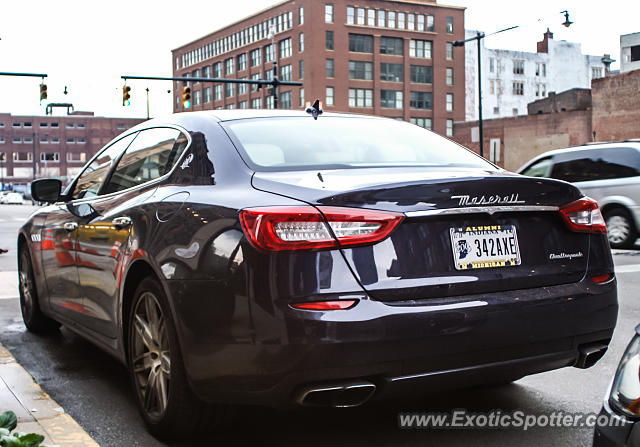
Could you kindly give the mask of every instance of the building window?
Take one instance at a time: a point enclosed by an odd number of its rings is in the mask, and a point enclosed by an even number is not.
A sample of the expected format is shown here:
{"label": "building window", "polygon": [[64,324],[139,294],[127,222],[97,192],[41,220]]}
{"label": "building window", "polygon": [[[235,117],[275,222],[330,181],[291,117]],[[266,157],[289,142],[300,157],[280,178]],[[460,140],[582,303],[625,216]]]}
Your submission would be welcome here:
{"label": "building window", "polygon": [[378,13],[378,27],[382,28],[386,26],[386,11],[384,10],[379,10]]}
{"label": "building window", "polygon": [[[194,78],[199,78],[200,76],[200,70],[198,69],[192,71],[192,75],[190,75]],[[199,81],[194,81],[194,84],[197,83],[201,82]]]}
{"label": "building window", "polygon": [[394,11],[389,11],[388,14],[388,27],[391,28],[396,28],[396,12]]}
{"label": "building window", "polygon": [[360,25],[365,25],[365,9],[360,7],[360,8],[357,9],[357,24]]}
{"label": "building window", "polygon": [[54,122],[50,124],[50,127],[54,128],[58,128],[59,127],[59,123],[55,122]]}
{"label": "building window", "polygon": [[417,30],[420,31],[425,31],[425,16],[421,14],[420,13],[417,17]]}
{"label": "building window", "polygon": [[200,90],[196,90],[194,93],[194,105],[200,105],[201,103],[201,92]]}
{"label": "building window", "polygon": [[264,50],[265,58],[264,56],[265,62],[265,63],[269,62],[273,62],[275,58],[274,51],[274,46],[271,44],[264,46]]}
{"label": "building window", "polygon": [[66,141],[67,144],[73,144],[75,143],[75,139],[73,138],[67,138]]}
{"label": "building window", "polygon": [[369,35],[354,34],[350,33],[349,36],[349,51],[356,52],[369,53],[373,53],[373,36]]}
{"label": "building window", "polygon": [[32,153],[30,152],[14,152],[13,155],[13,161],[16,162],[31,162],[32,160]]}
{"label": "building window", "polygon": [[404,82],[404,64],[380,63],[380,78],[382,81],[399,82]]}
{"label": "building window", "polygon": [[303,25],[304,23],[304,10],[303,6],[300,6],[299,8],[298,15],[298,19],[299,25]]}
{"label": "building window", "polygon": [[447,67],[446,70],[446,85],[452,86],[453,84],[454,86],[454,69],[450,67]]}
{"label": "building window", "polygon": [[[251,75],[251,79],[254,80],[259,80],[261,76],[260,73],[256,73],[256,74]],[[258,84],[251,84],[251,91],[257,91],[258,87]]]}
{"label": "building window", "polygon": [[524,74],[524,61],[518,60],[520,61],[515,61],[514,59],[513,64],[513,73],[516,74],[520,74],[520,75]]}
{"label": "building window", "polygon": [[413,31],[411,30],[415,30],[415,14],[413,13],[408,13],[407,16],[407,29]]}
{"label": "building window", "polygon": [[39,143],[42,144],[48,144],[49,142],[47,137],[40,137],[39,139]]}
{"label": "building window", "polygon": [[325,23],[333,23],[334,21],[334,8],[333,4],[329,3],[325,4]]}
{"label": "building window", "polygon": [[204,103],[208,103],[211,102],[211,87],[206,87],[204,90]]}
{"label": "building window", "polygon": [[[243,83],[239,83],[241,84],[238,84],[238,95],[243,95],[247,93],[247,84]],[[248,78],[244,77],[243,76],[242,80],[246,80]]]}
{"label": "building window", "polygon": [[265,99],[265,104],[267,109],[274,109],[274,97],[272,96],[267,96]]}
{"label": "building window", "polygon": [[406,25],[406,14],[403,12],[399,12],[397,17],[398,21],[397,20],[398,29],[405,29]]}
{"label": "building window", "polygon": [[373,62],[357,61],[349,61],[349,79],[372,80],[373,78]]}
{"label": "building window", "polygon": [[536,97],[545,97],[546,95],[546,84],[536,84]]}
{"label": "building window", "polygon": [[513,82],[512,87],[512,91],[513,95],[517,95],[520,96],[524,95],[524,83],[522,82]]}
{"label": "building window", "polygon": [[454,56],[453,47],[454,49],[452,42],[447,42],[446,45],[446,59],[449,60],[453,60]]}
{"label": "building window", "polygon": [[[0,128],[4,128],[5,125],[4,122],[0,122]],[[41,122],[41,127],[46,127],[46,123],[42,123]],[[42,126],[43,124],[45,125],[43,126]]]}
{"label": "building window", "polygon": [[432,122],[431,118],[410,118],[410,122],[413,124],[426,129],[431,130],[432,128]]}
{"label": "building window", "polygon": [[300,88],[299,91],[299,106],[302,107],[303,107],[305,102],[304,101],[304,88]]}
{"label": "building window", "polygon": [[220,78],[223,76],[222,69],[222,62],[218,62],[214,64],[213,65],[213,74],[214,78]]}
{"label": "building window", "polygon": [[70,129],[74,128],[74,124],[69,122],[66,123],[66,128],[69,129]]}
{"label": "building window", "polygon": [[215,100],[222,100],[223,94],[223,85],[221,84],[216,84],[214,87],[214,96]]}
{"label": "building window", "polygon": [[494,58],[490,58],[489,61],[489,71],[490,73],[494,73],[495,71],[495,60]]}
{"label": "building window", "polygon": [[262,102],[261,98],[255,98],[251,100],[251,108],[254,109],[260,109],[262,106]]}
{"label": "building window", "polygon": [[228,104],[226,107],[226,109],[233,110],[231,109],[235,109],[235,104]]}
{"label": "building window", "polygon": [[240,101],[238,104],[238,108],[241,109],[247,109],[248,107],[248,102],[246,101]]}
{"label": "building window", "polygon": [[229,58],[225,60],[225,75],[229,75],[234,73],[234,58]]}
{"label": "building window", "polygon": [[289,57],[292,55],[292,45],[291,38],[287,38],[279,42],[279,55],[281,59]]}
{"label": "building window", "polygon": [[455,33],[454,32],[454,20],[452,16],[447,16],[446,19],[446,33],[451,34]]}
{"label": "building window", "polygon": [[71,152],[67,152],[66,157],[67,161],[70,162],[82,162],[82,163],[86,162],[86,154],[83,152],[77,153]]}
{"label": "building window", "polygon": [[348,6],[347,9],[347,24],[351,25],[355,24],[355,8],[352,6]]}
{"label": "building window", "polygon": [[334,59],[326,59],[326,77],[329,78],[334,78],[335,73],[334,72]]}
{"label": "building window", "polygon": [[447,119],[446,122],[446,136],[451,137],[452,137],[454,133],[453,131],[454,123],[453,119]]}
{"label": "building window", "polygon": [[261,65],[261,53],[260,49],[255,49],[250,52],[250,63],[251,67],[255,67],[256,66]]}
{"label": "building window", "polygon": [[410,103],[410,108],[417,109],[432,110],[433,106],[432,93],[430,92],[411,92]]}
{"label": "building window", "polygon": [[43,152],[41,153],[40,154],[40,161],[43,162],[59,162],[59,153],[51,153]]}
{"label": "building window", "polygon": [[235,94],[235,84],[230,83],[226,83],[225,86],[225,97],[230,98],[228,97],[233,97]]}
{"label": "building window", "polygon": [[536,76],[546,77],[546,63],[536,63]]}
{"label": "building window", "polygon": [[326,87],[325,96],[325,105],[328,106],[334,106],[334,87]]}
{"label": "building window", "polygon": [[5,139],[4,137],[0,137],[0,144],[4,144],[5,143]]}
{"label": "building window", "polygon": [[304,60],[300,60],[299,63],[299,79],[304,79]]}
{"label": "building window", "polygon": [[281,66],[280,71],[280,80],[285,81],[291,81],[292,79],[292,65],[288,65],[284,66]]}
{"label": "building window", "polygon": [[292,92],[290,91],[285,91],[287,92],[282,92],[280,95],[280,102],[279,107],[283,109],[291,109],[292,107]]}
{"label": "building window", "polygon": [[325,42],[325,46],[327,50],[334,50],[334,32],[329,30],[328,29],[325,33],[325,37],[326,41]]}
{"label": "building window", "polygon": [[54,137],[51,139],[51,143],[54,144],[59,144],[60,141],[58,137]]}
{"label": "building window", "polygon": [[375,9],[368,9],[367,14],[367,25],[372,27],[375,26]]}
{"label": "building window", "polygon": [[451,93],[447,93],[446,96],[446,111],[448,112],[452,112],[454,109],[454,95]]}
{"label": "building window", "polygon": [[373,107],[373,89],[349,89],[349,107]]}
{"label": "building window", "polygon": [[387,90],[380,90],[380,104],[382,108],[388,108],[403,109],[403,91]]}
{"label": "building window", "polygon": [[237,58],[237,70],[240,71],[246,70],[247,66],[247,53],[242,53],[244,54],[240,54]]}
{"label": "building window", "polygon": [[399,55],[403,55],[404,43],[404,39],[400,38],[390,37],[384,37],[384,36],[380,38],[380,53],[382,54]]}
{"label": "building window", "polygon": [[22,139],[18,137],[13,137],[12,139],[12,143],[15,144],[20,144],[22,143]]}
{"label": "building window", "polygon": [[304,52],[304,35],[303,33],[299,33],[299,47],[298,51],[300,52]]}
{"label": "building window", "polygon": [[86,143],[86,139],[83,137],[78,137],[77,140],[78,144],[84,144]]}
{"label": "building window", "polygon": [[24,122],[24,123],[23,127],[26,128],[32,128],[32,123],[30,122]]}
{"label": "building window", "polygon": [[422,66],[410,65],[411,73],[411,82],[416,83],[427,84],[431,84],[433,79],[433,73],[432,66]]}
{"label": "building window", "polygon": [[432,41],[419,40],[412,39],[410,42],[410,54],[409,52],[410,57],[419,58],[425,58],[430,59],[432,56]]}
{"label": "building window", "polygon": [[603,69],[600,67],[592,67],[591,72],[592,70],[592,79],[596,79],[604,77],[603,76]]}
{"label": "building window", "polygon": [[490,86],[490,93],[491,95],[495,94],[495,80],[490,80],[489,84]]}
{"label": "building window", "polygon": [[203,68],[203,77],[208,78],[210,78],[211,74],[211,66],[206,66],[204,67]]}
{"label": "building window", "polygon": [[428,15],[427,18],[427,29],[425,29],[429,32],[435,32],[435,19],[433,15]]}

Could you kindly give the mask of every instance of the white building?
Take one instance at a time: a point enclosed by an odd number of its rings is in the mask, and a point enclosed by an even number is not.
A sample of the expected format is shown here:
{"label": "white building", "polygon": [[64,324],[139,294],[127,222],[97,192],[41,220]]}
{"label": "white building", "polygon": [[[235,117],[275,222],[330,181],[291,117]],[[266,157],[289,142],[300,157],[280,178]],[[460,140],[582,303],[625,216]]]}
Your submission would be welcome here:
{"label": "white building", "polygon": [[620,36],[620,64],[622,73],[638,69],[640,69],[640,32],[637,32]]}
{"label": "white building", "polygon": [[[581,44],[564,41],[553,41],[553,34],[548,29],[542,41],[537,43],[537,53],[486,48],[481,38],[482,67],[483,119],[497,118],[527,114],[527,104],[547,96],[549,92],[560,92],[575,88],[590,88],[591,80],[605,75],[605,67],[601,56],[582,55]],[[466,110],[466,121],[478,120],[477,48],[475,40],[465,44]],[[466,38],[475,36],[477,31],[466,30]]]}

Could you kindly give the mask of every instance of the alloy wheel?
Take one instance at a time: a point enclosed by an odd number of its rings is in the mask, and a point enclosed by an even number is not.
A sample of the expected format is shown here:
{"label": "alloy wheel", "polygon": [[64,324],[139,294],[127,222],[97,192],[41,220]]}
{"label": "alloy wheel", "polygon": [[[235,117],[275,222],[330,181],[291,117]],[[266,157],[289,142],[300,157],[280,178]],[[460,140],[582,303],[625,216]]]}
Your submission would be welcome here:
{"label": "alloy wheel", "polygon": [[142,406],[149,417],[156,419],[162,418],[167,408],[169,395],[169,387],[171,376],[171,366],[169,344],[166,318],[156,296],[152,293],[147,291],[140,296],[133,314],[132,365],[133,372],[137,389],[140,394]]}
{"label": "alloy wheel", "polygon": [[31,268],[29,259],[25,256],[22,256],[19,275],[21,298],[20,302],[23,315],[27,318],[30,318],[33,313],[34,297],[34,286],[31,273]]}
{"label": "alloy wheel", "polygon": [[618,215],[614,215],[606,220],[608,236],[610,243],[615,244],[621,244],[625,242],[629,237],[631,232],[631,227],[630,223],[626,217]]}

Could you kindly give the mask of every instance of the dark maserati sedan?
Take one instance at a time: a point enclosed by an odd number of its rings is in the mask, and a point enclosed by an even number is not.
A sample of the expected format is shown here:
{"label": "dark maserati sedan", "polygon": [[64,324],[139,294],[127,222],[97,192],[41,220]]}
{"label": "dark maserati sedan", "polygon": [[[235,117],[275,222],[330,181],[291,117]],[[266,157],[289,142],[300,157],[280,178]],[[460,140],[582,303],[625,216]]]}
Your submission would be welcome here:
{"label": "dark maserati sedan", "polygon": [[187,431],[207,411],[219,422],[229,404],[254,404],[281,407],[300,405],[346,407],[390,395],[515,380],[529,374],[569,366],[584,368],[593,365],[607,349],[617,318],[616,282],[604,223],[597,203],[563,181],[526,177],[504,171],[462,147],[417,126],[388,119],[326,113],[316,118],[304,112],[249,111],[191,112],[148,121],[123,133],[99,152],[62,192],[59,180],[45,179],[32,183],[33,197],[51,204],[34,214],[20,230],[18,242],[22,313],[29,331],[43,331],[63,324],[126,363],[139,409],[151,432],[158,436]]}

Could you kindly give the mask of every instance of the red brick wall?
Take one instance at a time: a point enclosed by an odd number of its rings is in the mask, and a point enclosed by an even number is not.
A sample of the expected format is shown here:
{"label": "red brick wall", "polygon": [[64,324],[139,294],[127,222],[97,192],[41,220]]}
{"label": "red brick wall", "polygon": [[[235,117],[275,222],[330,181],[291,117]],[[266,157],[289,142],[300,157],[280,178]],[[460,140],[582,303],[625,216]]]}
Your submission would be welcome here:
{"label": "red brick wall", "polygon": [[592,81],[593,127],[596,132],[596,141],[615,141],[634,138],[640,138],[640,69],[629,72],[605,78],[596,79]]}

